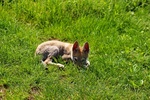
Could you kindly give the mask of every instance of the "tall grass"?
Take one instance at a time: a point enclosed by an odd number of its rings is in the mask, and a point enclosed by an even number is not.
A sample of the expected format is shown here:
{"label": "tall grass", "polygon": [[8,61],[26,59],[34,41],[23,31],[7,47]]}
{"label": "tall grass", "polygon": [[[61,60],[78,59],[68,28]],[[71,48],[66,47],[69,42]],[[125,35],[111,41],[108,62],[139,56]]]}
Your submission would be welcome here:
{"label": "tall grass", "polygon": [[[71,1],[67,0],[4,0],[0,1],[0,45],[0,99],[12,100],[29,99],[27,100],[38,99],[80,99],[87,99],[85,100],[94,99],[126,99],[124,100],[133,99],[148,100],[150,97],[149,93],[150,83],[150,71],[149,73],[150,65],[150,23],[150,2],[147,0],[76,0]],[[55,38],[64,41],[73,43],[74,41],[78,40],[81,46],[84,42],[88,41],[90,45],[90,52],[89,59],[91,63],[90,67],[87,70],[83,69],[79,70],[72,64],[65,64],[65,70],[60,70],[53,66],[50,66],[46,71],[40,62],[40,57],[34,57],[34,53],[37,45],[44,41]],[[65,63],[62,60],[61,63]]]}

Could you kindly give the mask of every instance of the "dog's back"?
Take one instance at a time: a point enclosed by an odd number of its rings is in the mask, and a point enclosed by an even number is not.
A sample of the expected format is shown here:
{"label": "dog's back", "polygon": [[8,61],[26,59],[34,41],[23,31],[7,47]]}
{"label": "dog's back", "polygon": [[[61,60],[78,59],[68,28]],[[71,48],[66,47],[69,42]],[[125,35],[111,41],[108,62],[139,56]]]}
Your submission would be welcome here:
{"label": "dog's back", "polygon": [[46,52],[51,52],[56,49],[58,49],[60,55],[62,55],[62,54],[68,46],[73,46],[69,43],[67,43],[56,40],[50,40],[52,41],[47,41],[40,44],[37,48],[35,53],[36,55],[39,54],[44,54]]}

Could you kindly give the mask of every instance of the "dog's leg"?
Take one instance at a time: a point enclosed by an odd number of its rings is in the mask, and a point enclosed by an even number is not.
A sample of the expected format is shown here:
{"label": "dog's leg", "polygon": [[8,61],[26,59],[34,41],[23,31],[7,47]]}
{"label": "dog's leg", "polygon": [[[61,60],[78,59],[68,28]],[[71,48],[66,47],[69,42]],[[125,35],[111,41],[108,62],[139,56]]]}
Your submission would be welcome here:
{"label": "dog's leg", "polygon": [[64,54],[62,57],[63,60],[71,60],[71,55]]}
{"label": "dog's leg", "polygon": [[43,61],[42,62],[45,67],[49,64],[52,65],[58,66],[60,68],[64,68],[64,65],[60,64],[61,63],[56,63],[52,62],[53,57],[58,57],[59,55],[59,48],[55,46],[49,46],[51,47],[47,47],[45,50],[45,53],[43,53]]}
{"label": "dog's leg", "polygon": [[59,63],[55,63],[51,61],[53,60],[48,57],[45,61],[42,62],[45,67],[49,64],[50,65],[54,65],[59,67],[60,68],[64,68],[64,65]]}

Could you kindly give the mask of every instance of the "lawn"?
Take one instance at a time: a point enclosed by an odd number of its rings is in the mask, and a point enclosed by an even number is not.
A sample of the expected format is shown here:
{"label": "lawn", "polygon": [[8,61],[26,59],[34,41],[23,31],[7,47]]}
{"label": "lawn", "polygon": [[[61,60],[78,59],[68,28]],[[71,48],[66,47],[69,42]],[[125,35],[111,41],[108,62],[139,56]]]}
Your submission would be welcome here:
{"label": "lawn", "polygon": [[[150,0],[1,0],[0,3],[0,100],[149,100],[150,98]],[[71,63],[65,64],[61,59],[60,62],[65,65],[65,70],[62,70],[54,66],[49,65],[47,71],[40,62],[41,56],[34,57],[36,47],[41,43],[53,39],[58,39],[62,41],[73,43],[77,40],[81,46],[88,41],[90,46],[89,60],[92,64],[86,69],[79,69]]]}

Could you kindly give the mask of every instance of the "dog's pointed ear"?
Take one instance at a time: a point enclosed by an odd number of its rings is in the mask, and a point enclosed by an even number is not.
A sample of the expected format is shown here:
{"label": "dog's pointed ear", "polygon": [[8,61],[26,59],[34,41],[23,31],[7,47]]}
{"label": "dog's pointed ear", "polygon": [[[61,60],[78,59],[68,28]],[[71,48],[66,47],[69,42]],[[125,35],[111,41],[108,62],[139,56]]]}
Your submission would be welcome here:
{"label": "dog's pointed ear", "polygon": [[84,45],[83,50],[84,52],[89,53],[89,43],[87,41]]}
{"label": "dog's pointed ear", "polygon": [[77,48],[79,48],[79,43],[76,41],[73,45],[73,46],[72,50],[75,51],[77,51]]}

